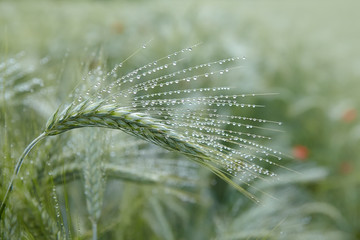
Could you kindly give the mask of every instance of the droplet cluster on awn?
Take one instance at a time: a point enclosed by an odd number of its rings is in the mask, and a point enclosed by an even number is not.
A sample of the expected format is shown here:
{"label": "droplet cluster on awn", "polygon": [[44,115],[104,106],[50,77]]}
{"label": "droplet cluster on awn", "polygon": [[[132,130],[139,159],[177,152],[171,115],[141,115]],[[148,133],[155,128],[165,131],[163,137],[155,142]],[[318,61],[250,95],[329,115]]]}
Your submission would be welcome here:
{"label": "droplet cluster on awn", "polygon": [[[271,136],[266,136],[267,132],[273,131],[270,124],[281,125],[281,122],[239,115],[227,115],[217,112],[221,108],[238,108],[239,112],[246,109],[246,114],[251,110],[255,111],[261,109],[263,105],[248,103],[247,99],[267,94],[233,94],[234,89],[225,86],[217,87],[192,87],[192,83],[202,81],[225,78],[226,73],[240,67],[246,57],[232,57],[179,69],[182,62],[186,60],[185,55],[191,53],[197,44],[163,57],[127,73],[123,74],[125,62],[118,64],[108,73],[99,68],[95,69],[85,76],[93,85],[77,101],[101,102],[102,105],[115,105],[117,109],[123,109],[132,113],[139,113],[144,114],[160,123],[165,125],[175,133],[207,154],[209,164],[219,169],[224,169],[230,174],[236,176],[241,181],[246,182],[266,176],[277,176],[274,172],[267,169],[262,163],[278,165],[275,161],[282,159],[282,153],[266,146],[265,140],[271,140]],[[139,131],[144,133],[145,129],[142,126]],[[267,123],[266,127],[261,125]]]}

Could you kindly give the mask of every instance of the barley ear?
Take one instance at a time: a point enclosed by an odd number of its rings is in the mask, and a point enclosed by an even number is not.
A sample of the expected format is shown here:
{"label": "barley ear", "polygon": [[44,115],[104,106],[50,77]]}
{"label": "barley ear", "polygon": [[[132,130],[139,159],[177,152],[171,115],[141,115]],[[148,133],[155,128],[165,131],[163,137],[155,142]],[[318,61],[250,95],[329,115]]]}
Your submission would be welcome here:
{"label": "barley ear", "polygon": [[[100,218],[103,201],[103,194],[105,186],[103,176],[104,175],[101,152],[96,148],[90,148],[85,149],[84,159],[83,164],[83,176],[84,180],[85,196],[87,208],[89,219],[92,225],[93,240],[97,240],[97,226],[99,218]],[[94,137],[91,141],[95,142]]]}

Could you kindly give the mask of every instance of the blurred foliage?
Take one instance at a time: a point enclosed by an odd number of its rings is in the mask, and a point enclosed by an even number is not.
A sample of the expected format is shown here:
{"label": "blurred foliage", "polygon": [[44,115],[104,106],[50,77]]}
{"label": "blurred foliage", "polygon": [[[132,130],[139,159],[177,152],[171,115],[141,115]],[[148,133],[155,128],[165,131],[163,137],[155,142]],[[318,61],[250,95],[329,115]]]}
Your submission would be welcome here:
{"label": "blurred foliage", "polygon": [[[294,159],[283,163],[287,167],[296,170],[301,174],[285,171],[278,182],[255,183],[254,187],[258,188],[272,196],[264,196],[261,205],[256,205],[209,173],[193,166],[186,166],[193,175],[181,174],[182,164],[173,173],[156,168],[141,180],[135,170],[145,171],[139,160],[150,151],[152,158],[165,161],[170,158],[180,162],[184,160],[177,156],[155,150],[134,140],[135,156],[129,156],[120,145],[103,146],[102,151],[109,167],[124,167],[105,173],[106,187],[102,212],[99,222],[99,239],[360,239],[360,123],[359,119],[360,101],[359,95],[360,83],[360,33],[357,28],[359,3],[355,1],[277,1],[27,1],[1,1],[0,6],[0,98],[1,195],[6,186],[15,161],[29,142],[39,134],[48,117],[61,103],[65,102],[80,79],[86,64],[93,65],[103,64],[109,68],[125,59],[145,43],[152,39],[148,48],[129,59],[128,68],[138,67],[154,59],[201,41],[204,45],[196,49],[187,64],[206,62],[230,56],[247,56],[247,62],[243,68],[229,73],[227,85],[246,93],[276,92],[280,94],[271,97],[257,98],[257,102],[267,105],[260,118],[283,121],[283,133],[272,136],[271,147],[293,155]],[[79,131],[50,140],[35,149],[28,160],[4,218],[0,223],[1,237],[21,235],[28,239],[68,238],[86,239],[91,237],[91,227],[88,219],[81,170],[73,163],[82,159],[88,139]],[[64,166],[75,166],[70,175],[62,176]],[[109,141],[118,143],[123,136],[111,135]],[[60,175],[44,179],[43,173]],[[80,148],[78,152],[71,147],[75,144]]]}

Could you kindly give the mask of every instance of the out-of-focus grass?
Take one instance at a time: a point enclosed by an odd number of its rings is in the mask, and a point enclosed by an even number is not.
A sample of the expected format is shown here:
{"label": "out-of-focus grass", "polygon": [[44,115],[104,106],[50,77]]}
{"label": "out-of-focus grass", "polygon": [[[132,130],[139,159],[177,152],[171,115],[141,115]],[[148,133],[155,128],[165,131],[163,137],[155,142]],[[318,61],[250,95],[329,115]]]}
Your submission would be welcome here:
{"label": "out-of-focus grass", "polygon": [[[284,121],[285,132],[273,140],[272,145],[296,156],[292,168],[310,169],[319,166],[327,170],[329,175],[315,181],[295,183],[300,190],[288,190],[305,194],[304,202],[296,203],[299,208],[306,202],[316,201],[331,205],[340,213],[342,221],[329,224],[319,224],[323,219],[316,216],[306,226],[322,232],[335,227],[351,239],[355,239],[360,236],[360,167],[359,160],[360,126],[359,121],[360,99],[359,95],[360,79],[360,32],[357,28],[359,3],[355,1],[221,1],[180,1],[138,1],[134,2],[94,1],[10,1],[0,3],[0,60],[4,61],[19,52],[25,51],[25,65],[39,66],[39,72],[31,73],[29,77],[41,77],[44,82],[43,88],[34,100],[49,100],[43,108],[54,109],[64,100],[81,76],[82,70],[81,61],[91,61],[93,51],[102,52],[110,66],[123,60],[152,38],[151,46],[129,60],[135,67],[138,62],[145,63],[154,56],[161,56],[201,41],[205,44],[193,54],[194,62],[203,62],[231,55],[245,55],[248,59],[245,67],[235,72],[228,85],[237,87],[244,92],[279,92],[277,96],[266,100],[267,106],[261,118]],[[27,120],[37,113],[26,105],[20,103],[16,108],[3,106],[7,112],[6,119],[19,130],[7,129],[3,130],[9,138],[1,142],[6,154],[16,158],[26,143],[37,134],[40,127],[47,117],[45,112],[42,121],[31,123],[31,128],[23,126],[18,111],[23,111]],[[217,183],[211,191],[212,210],[221,209],[219,216],[231,213],[231,199],[242,198],[230,189],[223,192],[221,183]],[[278,192],[277,199],[285,198],[290,212],[294,205],[288,194]],[[193,225],[209,233],[200,236],[209,237],[213,232],[208,228],[200,228],[203,218],[199,217],[199,222],[194,221]],[[242,211],[235,211],[237,215],[229,219],[235,229]],[[147,203],[140,197],[139,204],[157,205],[156,199]],[[244,212],[251,214],[256,206],[246,206]],[[202,216],[214,216],[209,213],[201,212]],[[141,227],[145,222],[139,221],[137,227]],[[59,88],[55,95],[51,88]],[[2,111],[1,120],[5,118]],[[128,198],[123,201],[131,202]]]}

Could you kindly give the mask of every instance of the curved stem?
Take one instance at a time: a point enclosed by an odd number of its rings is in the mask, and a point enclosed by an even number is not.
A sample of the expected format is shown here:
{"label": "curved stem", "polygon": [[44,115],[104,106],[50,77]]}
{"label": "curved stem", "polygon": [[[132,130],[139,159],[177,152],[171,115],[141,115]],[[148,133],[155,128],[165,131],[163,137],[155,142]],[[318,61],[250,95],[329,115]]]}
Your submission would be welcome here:
{"label": "curved stem", "polygon": [[1,204],[0,213],[0,220],[4,210],[11,191],[13,187],[13,183],[19,172],[23,162],[25,158],[34,146],[41,140],[46,137],[46,133],[44,132],[41,134],[30,143],[26,148],[20,157],[15,167],[14,172],[11,178],[9,185],[5,194],[4,199]]}

